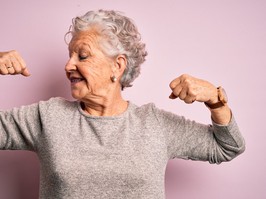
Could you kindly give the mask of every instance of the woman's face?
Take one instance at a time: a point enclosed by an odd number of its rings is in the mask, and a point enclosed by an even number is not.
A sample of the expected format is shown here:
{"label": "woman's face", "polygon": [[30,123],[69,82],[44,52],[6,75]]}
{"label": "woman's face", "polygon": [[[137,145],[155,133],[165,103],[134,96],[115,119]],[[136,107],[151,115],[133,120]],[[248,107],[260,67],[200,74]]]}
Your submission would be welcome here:
{"label": "woman's face", "polygon": [[70,58],[65,66],[66,74],[71,83],[71,88],[72,96],[77,99],[82,101],[86,101],[96,99],[100,97],[105,97],[108,93],[112,84],[111,77],[113,74],[112,69],[115,61],[105,55],[100,48],[99,45],[100,38],[94,31],[90,30],[77,33],[72,39],[69,45],[69,54]]}

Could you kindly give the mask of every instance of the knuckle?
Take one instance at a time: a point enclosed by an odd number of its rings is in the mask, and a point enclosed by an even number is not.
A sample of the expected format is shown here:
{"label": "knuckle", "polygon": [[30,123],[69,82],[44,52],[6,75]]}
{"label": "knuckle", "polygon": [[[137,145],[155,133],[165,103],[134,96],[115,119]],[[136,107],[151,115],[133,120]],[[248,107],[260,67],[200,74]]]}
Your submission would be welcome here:
{"label": "knuckle", "polygon": [[2,70],[0,71],[2,75],[7,75],[8,73],[8,71]]}
{"label": "knuckle", "polygon": [[170,81],[169,87],[172,89],[174,89],[175,85],[173,80],[171,83]]}
{"label": "knuckle", "polygon": [[191,104],[193,102],[191,100],[185,99],[184,102],[188,104]]}
{"label": "knuckle", "polygon": [[185,78],[187,79],[184,79],[183,83],[184,83],[189,86],[190,84],[191,86],[191,80],[189,78]]}
{"label": "knuckle", "polygon": [[179,96],[180,99],[183,100],[186,98],[186,94],[181,92]]}
{"label": "knuckle", "polygon": [[184,96],[180,96],[179,98],[184,101],[185,101],[185,97]]}
{"label": "knuckle", "polygon": [[12,50],[8,52],[12,55],[18,55],[19,54],[16,50]]}
{"label": "knuckle", "polygon": [[10,60],[12,56],[10,52],[11,51],[8,52],[3,54],[0,58],[2,62],[10,62]]}
{"label": "knuckle", "polygon": [[177,79],[174,79],[174,80],[170,82],[169,87],[173,90],[176,86],[177,82],[176,84]]}
{"label": "knuckle", "polygon": [[4,54],[5,55],[2,55],[1,59],[4,63],[5,62],[8,60],[9,54]]}
{"label": "knuckle", "polygon": [[182,74],[180,77],[185,80],[186,79],[190,77],[188,74]]}
{"label": "knuckle", "polygon": [[182,82],[185,83],[190,83],[191,81],[191,76],[187,75],[189,74],[184,74],[182,75],[181,76]]}
{"label": "knuckle", "polygon": [[17,74],[21,73],[22,70],[20,69],[22,68],[14,67],[14,72]]}

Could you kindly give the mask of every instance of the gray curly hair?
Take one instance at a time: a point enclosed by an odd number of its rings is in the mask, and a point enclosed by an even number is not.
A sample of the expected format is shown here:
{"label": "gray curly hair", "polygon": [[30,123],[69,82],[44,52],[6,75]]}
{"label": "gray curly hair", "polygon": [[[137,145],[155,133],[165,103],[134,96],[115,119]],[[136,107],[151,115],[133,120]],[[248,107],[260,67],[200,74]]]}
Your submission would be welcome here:
{"label": "gray curly hair", "polygon": [[123,15],[119,12],[111,10],[110,11],[104,10],[100,10],[96,11],[88,11],[85,15],[77,17],[73,19],[71,30],[67,33],[71,33],[73,37],[77,32],[88,30],[88,29],[97,27],[101,37],[105,38],[100,44],[104,53],[108,56],[113,57],[120,55],[125,55],[127,61],[127,65],[125,70],[121,78],[120,82],[122,90],[126,87],[132,87],[131,83],[139,76],[140,72],[140,65],[144,62],[147,55],[145,48],[145,44],[141,42],[141,37],[133,21],[129,18]]}

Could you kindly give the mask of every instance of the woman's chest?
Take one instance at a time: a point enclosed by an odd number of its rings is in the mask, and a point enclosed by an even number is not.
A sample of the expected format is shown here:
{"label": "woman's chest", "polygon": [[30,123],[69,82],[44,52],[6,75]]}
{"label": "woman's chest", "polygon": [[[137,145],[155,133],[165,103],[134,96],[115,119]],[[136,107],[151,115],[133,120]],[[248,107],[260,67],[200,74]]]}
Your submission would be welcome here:
{"label": "woman's chest", "polygon": [[91,188],[96,186],[105,187],[105,189],[116,190],[121,188],[130,190],[135,189],[141,189],[144,187],[150,186],[154,183],[159,183],[163,182],[166,164],[167,164],[167,148],[164,140],[160,133],[154,130],[149,131],[147,128],[128,128],[119,126],[109,129],[106,127],[98,125],[97,127],[82,128],[74,129],[73,128],[65,129],[64,135],[52,134],[45,139],[44,149],[40,155],[41,164],[48,166],[46,170],[48,169],[51,176],[57,182],[63,182],[68,187],[73,187],[73,184],[81,184],[86,187],[85,189]]}

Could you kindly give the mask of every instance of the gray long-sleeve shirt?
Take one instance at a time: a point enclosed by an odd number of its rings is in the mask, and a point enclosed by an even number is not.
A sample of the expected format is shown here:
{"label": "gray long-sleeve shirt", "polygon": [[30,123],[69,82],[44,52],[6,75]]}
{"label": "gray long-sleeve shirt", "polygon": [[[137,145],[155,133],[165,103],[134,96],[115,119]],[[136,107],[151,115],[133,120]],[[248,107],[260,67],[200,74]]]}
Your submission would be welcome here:
{"label": "gray long-sleeve shirt", "polygon": [[50,100],[6,111],[0,113],[0,149],[17,150],[30,150],[36,152],[39,158],[41,167],[40,199],[74,199],[78,198],[93,199],[161,199],[165,198],[164,187],[164,180],[165,170],[168,160],[174,158],[192,159],[217,163],[230,160],[244,151],[245,145],[233,116],[230,123],[226,126],[214,124],[210,125],[203,125],[157,108],[152,103],[139,107],[130,102],[127,110],[119,116],[89,116],[81,108],[80,103],[76,101],[72,102],[59,98],[51,98]]}

